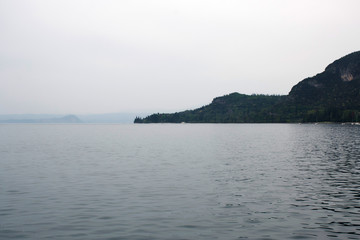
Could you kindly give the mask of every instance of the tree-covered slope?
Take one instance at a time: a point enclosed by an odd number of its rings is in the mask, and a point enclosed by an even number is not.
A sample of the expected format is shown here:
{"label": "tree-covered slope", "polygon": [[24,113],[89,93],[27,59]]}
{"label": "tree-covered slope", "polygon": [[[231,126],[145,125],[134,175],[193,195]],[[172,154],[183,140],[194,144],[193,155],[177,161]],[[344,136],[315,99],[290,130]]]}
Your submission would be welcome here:
{"label": "tree-covered slope", "polygon": [[[335,121],[339,122],[356,121],[360,120],[357,116],[360,109],[360,50],[359,52],[355,52],[337,60],[326,67],[325,71],[313,77],[305,79],[292,88],[283,106],[287,108],[298,107],[297,118],[305,122],[312,121]],[[286,114],[286,112],[282,112],[282,114]]]}
{"label": "tree-covered slope", "polygon": [[134,123],[178,123],[182,122],[201,123],[251,123],[274,122],[316,122],[321,121],[344,122],[349,122],[360,121],[360,50],[337,60],[326,67],[325,71],[313,77],[307,78],[295,85],[287,96],[265,95],[247,95],[235,93],[215,98],[210,104],[194,110],[190,110],[171,114],[154,114],[144,118],[136,118]]}
{"label": "tree-covered slope", "polygon": [[164,123],[168,122],[175,123],[187,122],[192,123],[239,123],[262,122],[273,122],[274,120],[271,111],[271,107],[282,100],[283,96],[251,95],[246,95],[237,93],[233,93],[225,96],[215,98],[210,104],[197,109],[180,112],[172,114],[153,114],[143,119],[139,118],[135,118],[135,123]]}

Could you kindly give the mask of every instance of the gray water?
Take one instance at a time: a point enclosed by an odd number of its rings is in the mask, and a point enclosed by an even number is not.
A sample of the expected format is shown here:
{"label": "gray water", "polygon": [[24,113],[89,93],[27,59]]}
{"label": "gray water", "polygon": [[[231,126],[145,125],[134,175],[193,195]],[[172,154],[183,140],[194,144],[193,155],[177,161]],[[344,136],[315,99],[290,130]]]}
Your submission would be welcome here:
{"label": "gray water", "polygon": [[327,124],[311,125],[281,124],[232,124],[88,125],[4,125],[0,126],[0,239],[209,239],[360,239],[360,126]]}

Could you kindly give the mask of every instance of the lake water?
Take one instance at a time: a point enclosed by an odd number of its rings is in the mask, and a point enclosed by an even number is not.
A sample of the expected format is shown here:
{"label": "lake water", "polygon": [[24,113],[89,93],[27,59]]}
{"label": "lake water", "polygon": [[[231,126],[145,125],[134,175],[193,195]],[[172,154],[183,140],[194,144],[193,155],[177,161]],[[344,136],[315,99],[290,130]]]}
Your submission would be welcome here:
{"label": "lake water", "polygon": [[2,124],[0,128],[0,239],[160,239],[360,239],[360,126],[328,124],[191,124],[127,125],[20,125]]}

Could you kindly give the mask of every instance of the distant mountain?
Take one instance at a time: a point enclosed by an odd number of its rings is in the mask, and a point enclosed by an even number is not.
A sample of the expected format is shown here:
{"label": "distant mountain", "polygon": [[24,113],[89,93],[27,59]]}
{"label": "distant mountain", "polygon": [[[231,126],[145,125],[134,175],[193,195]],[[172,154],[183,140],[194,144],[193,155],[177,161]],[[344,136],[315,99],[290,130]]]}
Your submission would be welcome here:
{"label": "distant mountain", "polygon": [[105,114],[95,114],[71,115],[67,115],[67,116],[55,114],[0,114],[0,123],[86,123],[103,124],[132,123],[136,116],[145,116],[149,113],[134,114],[136,113],[107,113]]}
{"label": "distant mountain", "polygon": [[[139,115],[139,114],[131,113],[107,113],[105,114],[92,114],[82,115],[78,115],[79,119],[84,123],[132,123],[135,117]],[[145,116],[148,114],[140,114],[141,116]]]}
{"label": "distant mountain", "polygon": [[326,67],[325,71],[313,77],[307,78],[300,82],[292,88],[289,94],[285,96],[263,95],[247,95],[235,93],[215,98],[210,104],[197,109],[169,114],[153,114],[144,118],[135,118],[134,123],[163,123],[167,122],[172,123],[188,122],[193,123],[233,123],[288,122],[317,122],[321,121],[342,122],[349,122],[360,121],[360,50],[337,60]]}
{"label": "distant mountain", "polygon": [[[31,118],[26,118],[22,119],[17,116],[16,118],[8,119],[2,119],[1,118],[0,123],[81,123],[80,119],[74,115],[67,115],[62,117],[48,118],[32,118],[35,116],[30,115],[28,115],[33,117]],[[45,115],[40,115],[43,116],[47,116]]]}
{"label": "distant mountain", "polygon": [[3,120],[7,120],[11,119],[15,120],[24,119],[45,119],[56,118],[60,118],[64,116],[65,115],[53,114],[0,114],[0,121]]}

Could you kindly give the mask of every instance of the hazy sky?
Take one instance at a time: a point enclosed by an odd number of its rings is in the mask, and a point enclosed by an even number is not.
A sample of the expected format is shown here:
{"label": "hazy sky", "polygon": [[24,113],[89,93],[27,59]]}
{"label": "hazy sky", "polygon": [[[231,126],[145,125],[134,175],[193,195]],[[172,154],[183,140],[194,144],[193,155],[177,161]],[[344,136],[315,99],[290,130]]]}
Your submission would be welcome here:
{"label": "hazy sky", "polygon": [[178,111],[208,104],[215,97],[234,92],[246,93],[287,94],[296,83],[323,70],[329,63],[349,53],[360,50],[360,0],[354,0],[195,0],[83,0],[0,0],[0,114],[29,113],[73,114],[119,112],[147,112]]}

